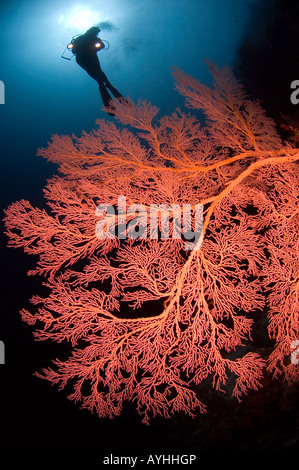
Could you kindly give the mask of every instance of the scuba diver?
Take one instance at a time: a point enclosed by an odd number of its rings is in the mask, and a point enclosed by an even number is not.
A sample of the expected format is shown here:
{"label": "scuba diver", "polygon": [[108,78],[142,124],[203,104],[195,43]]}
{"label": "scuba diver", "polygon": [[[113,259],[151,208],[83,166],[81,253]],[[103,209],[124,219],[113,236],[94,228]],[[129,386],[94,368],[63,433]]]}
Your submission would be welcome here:
{"label": "scuba diver", "polygon": [[123,98],[123,97],[116,88],[112,86],[104,72],[102,71],[98,57],[97,52],[104,48],[104,44],[97,36],[100,31],[99,27],[95,26],[92,27],[82,35],[76,36],[67,47],[72,51],[75,56],[77,62],[93,79],[97,81],[104,106],[109,108],[112,98],[107,89],[117,98]]}

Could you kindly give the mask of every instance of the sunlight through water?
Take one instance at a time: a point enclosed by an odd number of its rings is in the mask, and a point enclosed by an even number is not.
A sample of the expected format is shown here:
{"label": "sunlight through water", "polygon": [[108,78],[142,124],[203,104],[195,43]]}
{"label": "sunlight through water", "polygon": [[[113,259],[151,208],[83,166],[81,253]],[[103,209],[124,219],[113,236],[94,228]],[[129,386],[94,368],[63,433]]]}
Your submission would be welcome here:
{"label": "sunlight through water", "polygon": [[81,29],[87,29],[92,26],[96,24],[100,21],[100,16],[99,12],[94,11],[88,7],[80,5],[75,6],[68,14],[62,14],[59,19],[60,23],[64,24],[65,27]]}

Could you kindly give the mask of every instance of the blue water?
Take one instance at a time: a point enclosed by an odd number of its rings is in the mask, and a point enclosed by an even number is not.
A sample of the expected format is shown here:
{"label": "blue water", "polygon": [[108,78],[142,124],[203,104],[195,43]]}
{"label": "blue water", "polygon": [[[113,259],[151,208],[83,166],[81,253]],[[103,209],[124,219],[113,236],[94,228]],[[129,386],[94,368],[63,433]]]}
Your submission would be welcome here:
{"label": "blue water", "polygon": [[[102,105],[97,84],[76,63],[74,58],[70,61],[61,59],[61,54],[73,35],[83,33],[96,22],[110,22],[112,31],[103,30],[99,36],[109,42],[110,49],[98,53],[102,68],[112,83],[125,96],[134,100],[145,99],[160,108],[162,114],[168,113],[183,105],[183,99],[174,91],[171,70],[173,64],[203,81],[208,82],[210,78],[204,63],[205,58],[213,59],[218,65],[232,64],[248,13],[247,0],[151,0],[57,1],[24,0],[20,1],[2,1],[0,11],[1,26],[0,30],[1,56],[0,78],[5,84],[5,105],[0,106],[1,126],[2,199],[6,201],[20,197],[29,198],[33,191],[40,191],[51,168],[34,156],[38,147],[45,146],[53,133],[79,135],[83,129],[90,131],[98,118],[109,118],[101,109]],[[85,20],[80,27],[78,17]]]}

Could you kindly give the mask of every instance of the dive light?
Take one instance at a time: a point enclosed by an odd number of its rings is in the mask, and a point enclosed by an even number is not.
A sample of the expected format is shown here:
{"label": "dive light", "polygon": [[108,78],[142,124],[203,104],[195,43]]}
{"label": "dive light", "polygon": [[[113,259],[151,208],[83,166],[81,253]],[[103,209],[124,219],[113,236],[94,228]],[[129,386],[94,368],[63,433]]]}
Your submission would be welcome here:
{"label": "dive light", "polygon": [[[110,45],[107,41],[103,41],[99,38],[97,38],[97,42],[94,44],[95,48],[99,51],[103,49],[109,49]],[[65,56],[65,52],[68,50],[73,52],[74,42],[74,41],[78,36],[82,36],[81,35],[77,35],[73,37],[72,40],[67,46],[63,52],[61,56],[63,58],[67,60],[71,60],[73,56],[71,57],[70,58]]]}

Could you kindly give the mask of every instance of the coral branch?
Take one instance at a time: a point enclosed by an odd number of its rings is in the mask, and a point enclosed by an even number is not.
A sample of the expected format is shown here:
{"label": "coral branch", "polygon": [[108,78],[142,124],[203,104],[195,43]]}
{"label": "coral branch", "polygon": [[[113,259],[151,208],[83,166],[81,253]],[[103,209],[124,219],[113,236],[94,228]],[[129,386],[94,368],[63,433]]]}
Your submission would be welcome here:
{"label": "coral branch", "polygon": [[[120,124],[98,120],[95,130],[80,137],[54,136],[47,148],[38,150],[40,155],[57,164],[62,175],[51,179],[45,189],[46,209],[33,208],[28,201],[15,202],[6,211],[5,223],[10,247],[21,248],[38,258],[36,270],[28,272],[43,276],[48,293],[47,297],[34,296],[32,311],[22,310],[22,319],[35,327],[35,339],[69,343],[72,350],[70,357],[36,374],[61,387],[73,387],[68,397],[101,417],[119,415],[125,401],[134,402],[145,423],[158,414],[168,419],[173,413],[182,411],[192,416],[207,410],[198,397],[206,379],[210,377],[213,388],[221,390],[234,381],[233,396],[239,400],[250,389],[257,390],[265,367],[276,377],[282,376],[290,383],[298,380],[298,365],[291,362],[292,344],[299,339],[298,322],[298,169],[299,149],[281,141],[272,122],[257,103],[250,101],[227,67],[220,69],[209,62],[214,81],[210,88],[175,68],[176,89],[186,97],[187,106],[203,110],[207,119],[203,127],[193,115],[177,110],[170,116],[158,117],[159,110],[145,101],[136,103],[115,101],[113,111]],[[268,336],[276,343],[269,358],[260,356],[253,348],[251,333],[255,318],[268,314]],[[203,224],[199,224],[197,209],[202,204]]]}

